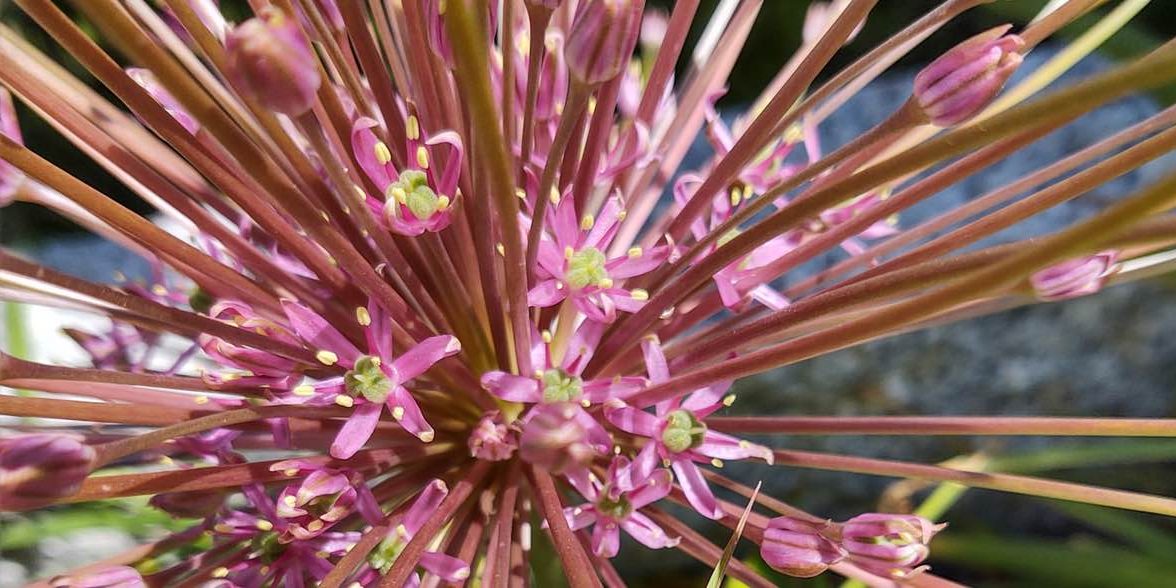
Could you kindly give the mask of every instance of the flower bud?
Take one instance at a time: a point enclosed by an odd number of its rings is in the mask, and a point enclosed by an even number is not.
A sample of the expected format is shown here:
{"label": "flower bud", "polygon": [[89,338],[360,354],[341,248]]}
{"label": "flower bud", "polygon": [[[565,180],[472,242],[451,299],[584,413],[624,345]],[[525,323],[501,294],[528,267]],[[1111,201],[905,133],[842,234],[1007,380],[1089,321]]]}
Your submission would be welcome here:
{"label": "flower bud", "polygon": [[1108,250],[1093,255],[1065,261],[1037,272],[1030,277],[1030,282],[1038,298],[1043,301],[1058,301],[1082,296],[1098,292],[1108,277],[1115,273],[1118,268],[1116,263],[1118,251]]}
{"label": "flower bud", "polygon": [[1024,45],[1024,41],[1016,35],[1005,35],[1011,25],[1004,25],[974,36],[951,49],[923,69],[916,77],[914,83],[914,99],[929,122],[942,127],[955,125],[966,121],[988,105],[1021,63],[1022,57],[1018,52]]}
{"label": "flower bud", "polygon": [[268,7],[258,12],[258,16],[235,27],[228,35],[226,41],[227,64],[226,73],[236,89],[243,94],[254,98],[265,107],[290,116],[302,115],[314,105],[317,90],[321,82],[315,56],[295,21],[276,8]]}
{"label": "flower bud", "polygon": [[[10,139],[19,143],[23,141],[11,96],[6,89],[0,88],[0,133]],[[24,178],[23,174],[12,165],[0,159],[0,207],[4,207],[13,201],[17,190]]]}
{"label": "flower bud", "polygon": [[47,505],[76,492],[93,468],[97,453],[79,437],[62,434],[30,434],[7,439],[0,440],[0,510],[15,511],[32,509]]}
{"label": "flower bud", "polygon": [[590,84],[599,84],[612,79],[620,74],[632,55],[638,31],[634,24],[640,16],[632,0],[591,0],[579,13],[568,34],[565,53],[570,72],[579,81]]}
{"label": "flower bud", "polygon": [[547,470],[555,476],[584,467],[595,457],[596,453],[589,441],[589,431],[576,419],[578,406],[571,403],[545,403],[536,406],[523,428],[519,443],[519,454],[523,460]]}
{"label": "flower bud", "polygon": [[841,547],[846,550],[849,559],[856,565],[874,574],[892,578],[908,578],[926,569],[918,566],[929,554],[928,541],[946,525],[937,525],[922,517],[911,515],[876,513],[866,513],[848,520],[840,526],[842,540]]}
{"label": "flower bud", "polygon": [[149,504],[176,518],[204,518],[215,514],[224,503],[227,493],[223,491],[211,490],[175,492],[157,494],[151,497]]}
{"label": "flower bud", "polygon": [[477,459],[489,461],[503,461],[509,459],[513,454],[517,446],[516,435],[503,421],[500,413],[496,411],[482,417],[470,435],[468,442],[471,455]]}
{"label": "flower bud", "polygon": [[146,584],[138,571],[128,566],[112,566],[89,572],[55,577],[49,581],[52,588],[145,588]]}
{"label": "flower bud", "polygon": [[806,578],[821,574],[830,566],[842,560],[847,553],[821,533],[833,525],[828,522],[812,522],[785,516],[781,516],[770,520],[765,530],[761,548],[761,556],[773,569],[791,576]]}

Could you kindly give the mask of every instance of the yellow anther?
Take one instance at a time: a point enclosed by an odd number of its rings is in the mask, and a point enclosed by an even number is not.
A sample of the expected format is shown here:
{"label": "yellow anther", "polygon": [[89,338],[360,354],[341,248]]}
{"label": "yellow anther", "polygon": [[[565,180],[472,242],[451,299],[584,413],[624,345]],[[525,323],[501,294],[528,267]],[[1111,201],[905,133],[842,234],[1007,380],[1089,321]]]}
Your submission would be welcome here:
{"label": "yellow anther", "polygon": [[418,165],[421,169],[425,170],[429,169],[429,159],[427,149],[423,146],[418,146],[416,153],[416,160]]}
{"label": "yellow anther", "polygon": [[649,294],[646,290],[642,289],[634,289],[630,291],[630,297],[635,300],[641,301],[645,301],[649,299]]}
{"label": "yellow anther", "polygon": [[631,247],[627,252],[628,258],[635,258],[640,257],[643,253],[643,249],[640,247]]}
{"label": "yellow anther", "polygon": [[437,204],[437,210],[442,211],[448,208],[451,202],[450,197],[442,195],[438,197]]}
{"label": "yellow anther", "polygon": [[552,333],[548,330],[543,330],[541,333],[541,337],[542,341],[546,344],[550,344],[553,339]]}
{"label": "yellow anther", "polygon": [[737,188],[733,188],[730,193],[730,206],[736,206],[740,203],[742,199],[742,195],[741,191]]}
{"label": "yellow anther", "polygon": [[593,215],[589,214],[585,214],[582,218],[580,222],[580,229],[586,231],[592,229],[595,223],[595,219]]}
{"label": "yellow anther", "polygon": [[336,364],[338,360],[337,354],[328,350],[319,350],[315,356],[318,361],[323,364],[329,366]]}
{"label": "yellow anther", "polygon": [[[283,474],[288,477],[292,477],[298,474],[299,470],[296,468],[287,468],[289,469],[283,470]],[[289,495],[290,502],[293,503],[294,501],[294,497]]]}
{"label": "yellow anther", "polygon": [[515,194],[517,198],[525,200],[527,195],[525,191],[521,188],[516,188],[515,193]]}
{"label": "yellow anther", "polygon": [[393,417],[397,420],[401,420],[404,416],[405,412],[404,408],[400,406],[393,407],[391,412]]}
{"label": "yellow anther", "polygon": [[159,462],[164,465],[170,466],[175,464],[174,460],[168,456],[162,456],[159,458]]}
{"label": "yellow anther", "polygon": [[503,244],[501,243],[497,243],[495,247],[497,252],[500,256],[504,256],[505,254],[505,249]]}
{"label": "yellow anther", "polygon": [[350,408],[354,406],[354,398],[350,396],[340,394],[335,396],[334,403],[338,405],[346,408]]}
{"label": "yellow anther", "polygon": [[420,128],[419,121],[415,115],[410,115],[406,121],[406,137],[410,140],[418,140],[420,137]]}
{"label": "yellow anther", "polygon": [[207,404],[210,400],[208,396],[202,395],[198,395],[193,400],[196,404],[200,405]]}
{"label": "yellow anther", "polygon": [[371,317],[369,311],[364,307],[356,307],[355,312],[357,322],[363,327],[370,326],[371,322]]}
{"label": "yellow anther", "polygon": [[408,537],[408,531],[405,525],[401,524],[394,529],[395,533],[400,536],[407,539]]}
{"label": "yellow anther", "polygon": [[292,392],[295,396],[306,397],[312,396],[314,393],[314,386],[307,384],[303,384],[293,388]]}
{"label": "yellow anther", "polygon": [[307,524],[307,530],[312,532],[316,532],[322,529],[326,525],[320,520],[316,519]]}
{"label": "yellow anther", "polygon": [[617,222],[623,221],[627,216],[627,211],[622,209],[623,210],[618,211],[617,216],[616,218]]}
{"label": "yellow anther", "polygon": [[258,519],[255,524],[258,529],[262,531],[269,531],[273,529],[274,525],[270,521],[263,519]]}
{"label": "yellow anther", "polygon": [[235,529],[234,527],[228,524],[223,523],[219,523],[214,526],[214,530],[219,533],[232,533]]}
{"label": "yellow anther", "polygon": [[294,495],[288,495],[283,498],[283,503],[290,507],[296,506],[297,501]]}
{"label": "yellow anther", "polygon": [[715,458],[711,460],[711,464],[715,467],[717,468],[721,468],[725,465],[723,463],[719,458]]}
{"label": "yellow anther", "polygon": [[152,292],[158,296],[163,296],[167,295],[168,291],[164,286],[157,284],[152,287]]}
{"label": "yellow anther", "polygon": [[575,250],[570,246],[566,246],[564,252],[564,257],[569,259],[574,256],[575,252]]}
{"label": "yellow anther", "polygon": [[417,436],[422,442],[427,443],[431,442],[435,437],[435,433],[432,431],[424,431]]}
{"label": "yellow anther", "polygon": [[555,205],[558,205],[561,199],[561,195],[557,187],[552,187],[549,193],[548,198],[551,203]]}
{"label": "yellow anther", "polygon": [[212,574],[211,574],[213,578],[224,578],[228,576],[229,572],[228,568],[222,566],[213,570]]}
{"label": "yellow anther", "polygon": [[614,281],[610,278],[606,277],[598,281],[599,287],[607,289],[613,287]]}
{"label": "yellow anther", "polygon": [[586,398],[585,398],[581,400],[581,405],[586,408],[587,408],[591,406],[591,402]]}
{"label": "yellow anther", "polygon": [[388,164],[392,158],[391,153],[387,145],[383,141],[378,141],[374,146],[374,154],[378,163],[382,165]]}
{"label": "yellow anther", "polygon": [[729,394],[723,398],[722,403],[728,407],[732,406],[736,399],[736,394]]}
{"label": "yellow anther", "polygon": [[319,214],[322,219],[329,222],[330,218],[330,217],[326,211],[319,211]]}
{"label": "yellow anther", "polygon": [[407,193],[403,188],[396,184],[391,184],[385,191],[386,198],[394,200],[400,204],[405,204],[407,200]]}
{"label": "yellow anther", "polygon": [[803,140],[803,130],[799,125],[793,124],[788,127],[785,132],[783,137],[784,141],[790,144],[794,144]]}

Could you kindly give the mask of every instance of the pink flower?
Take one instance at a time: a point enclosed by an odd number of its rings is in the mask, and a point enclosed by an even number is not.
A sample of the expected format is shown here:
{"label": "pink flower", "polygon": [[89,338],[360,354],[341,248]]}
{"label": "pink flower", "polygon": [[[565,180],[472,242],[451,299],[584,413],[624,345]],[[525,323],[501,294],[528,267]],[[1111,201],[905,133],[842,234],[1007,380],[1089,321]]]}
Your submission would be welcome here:
{"label": "pink flower", "polygon": [[1030,282],[1038,298],[1043,301],[1056,301],[1079,297],[1096,293],[1102,288],[1108,278],[1118,270],[1117,260],[1120,252],[1113,250],[1107,250],[1092,255],[1068,260],[1038,271],[1030,277]]}
{"label": "pink flower", "polygon": [[548,226],[552,234],[544,234],[539,245],[537,283],[528,293],[528,304],[542,308],[552,306],[568,298],[589,320],[603,322],[615,321],[617,311],[634,312],[643,306],[649,295],[643,290],[628,290],[618,286],[617,281],[647,273],[661,265],[670,256],[669,246],[657,246],[647,251],[637,247],[630,249],[625,255],[608,259],[604,253],[625,215],[619,198],[610,198],[603,206],[598,217],[587,215],[579,220],[575,219],[575,205],[572,198],[564,197],[549,212]]}
{"label": "pink flower", "polygon": [[580,506],[564,508],[564,515],[573,531],[594,525],[591,542],[593,551],[598,557],[613,558],[619,551],[619,529],[623,529],[637,541],[648,547],[656,549],[676,546],[680,540],[667,536],[663,529],[638,510],[663,498],[671,491],[671,475],[668,470],[659,468],[651,472],[637,472],[627,458],[618,456],[610,463],[606,479],[602,481],[584,471],[568,476],[568,481],[591,503]]}
{"label": "pink flower", "polygon": [[527,413],[521,424],[522,428],[519,443],[519,455],[525,461],[557,475],[582,471],[596,458],[607,453],[611,443],[611,437],[601,425],[578,405],[568,402],[554,402],[540,404]]}
{"label": "pink flower", "polygon": [[[606,405],[606,418],[616,427],[626,432],[649,440],[634,460],[635,476],[649,476],[660,460],[669,463],[690,504],[702,515],[714,519],[721,519],[724,514],[695,462],[709,463],[718,460],[733,460],[759,458],[771,463],[774,455],[768,448],[709,430],[704,421],[710,414],[725,406],[724,396],[730,384],[722,383],[694,391],[683,400],[678,398],[658,403],[655,415],[617,400]],[[655,384],[670,379],[665,358],[656,339],[648,337],[642,344],[650,380]]]}
{"label": "pink flower", "polygon": [[412,395],[404,384],[427,371],[436,363],[459,352],[462,347],[455,337],[444,335],[427,338],[397,357],[392,354],[391,320],[376,302],[372,301],[367,308],[357,308],[357,316],[364,329],[367,341],[367,354],[363,354],[354,344],[322,317],[297,302],[284,300],[282,305],[291,326],[301,339],[316,350],[316,356],[322,364],[347,369],[345,375],[295,387],[286,402],[302,404],[337,405],[354,409],[331,446],[331,456],[342,459],[349,458],[365,444],[375,429],[384,405],[404,430],[428,443],[434,438],[434,430],[426,421]]}
{"label": "pink flower", "polygon": [[1023,61],[1019,52],[1024,46],[1024,41],[1016,35],[1005,35],[1012,25],[1003,25],[974,36],[949,50],[922,70],[916,77],[914,83],[914,98],[929,122],[938,126],[951,126],[964,122],[982,110],[996,95]]}
{"label": "pink flower", "polygon": [[[198,340],[203,351],[218,364],[244,370],[245,374],[228,372],[224,373],[206,372],[203,376],[204,380],[219,388],[228,390],[260,387],[272,391],[287,391],[298,379],[297,373],[300,363],[275,355],[267,351],[233,344],[218,337],[202,334]],[[288,328],[260,315],[249,305],[236,301],[222,301],[213,305],[208,312],[211,317],[289,344],[297,345],[301,342]]]}
{"label": "pink flower", "polygon": [[866,513],[850,519],[840,525],[841,547],[848,553],[848,559],[861,568],[884,577],[908,578],[924,570],[927,566],[917,567],[929,554],[928,542],[946,525],[937,525],[922,517],[911,515],[876,513]]}
{"label": "pink flower", "polygon": [[270,467],[271,471],[281,471],[289,475],[307,475],[300,484],[285,487],[275,500],[277,519],[284,523],[279,527],[282,537],[304,540],[316,537],[353,512],[359,512],[369,524],[377,524],[383,521],[384,514],[371,491],[358,473],[350,470],[338,470],[312,465],[305,461],[295,459],[276,463]]}
{"label": "pink flower", "polygon": [[361,168],[372,183],[383,192],[384,201],[367,195],[364,200],[378,218],[382,218],[390,230],[399,234],[415,236],[427,231],[434,232],[442,230],[450,223],[452,210],[459,196],[458,179],[462,166],[463,148],[460,138],[454,132],[443,132],[428,136],[424,135],[417,118],[410,114],[407,124],[407,140],[404,153],[409,166],[398,171],[392,161],[392,155],[387,145],[378,138],[373,130],[379,126],[378,122],[369,118],[359,118],[353,126],[351,137],[352,149]]}
{"label": "pink flower", "polygon": [[471,456],[480,459],[490,461],[502,461],[510,459],[517,448],[518,444],[516,431],[505,423],[500,411],[492,411],[481,418],[468,438],[468,444]]}
{"label": "pink flower", "polygon": [[0,439],[0,511],[18,511],[38,508],[75,493],[94,468],[96,457],[96,451],[84,442],[82,438],[74,435],[45,433],[41,434],[30,434]]}
{"label": "pink flower", "polygon": [[837,563],[845,557],[846,552],[823,533],[833,526],[831,522],[817,523],[786,516],[781,516],[770,520],[765,530],[761,548],[761,555],[766,563],[777,571],[793,576],[805,578],[817,576],[827,570],[829,566]]}
{"label": "pink flower", "polygon": [[225,45],[227,74],[234,87],[243,94],[256,100],[265,107],[290,116],[305,114],[314,104],[321,81],[316,58],[298,24],[279,9],[271,6],[259,10],[256,17],[236,26],[227,34]]}
{"label": "pink flower", "polygon": [[[443,481],[436,479],[428,483],[408,508],[399,517],[399,521],[388,535],[368,556],[365,569],[358,574],[357,580],[362,586],[376,585],[382,576],[392,567],[403,548],[420,530],[442,503],[448,493],[448,488]],[[446,582],[459,583],[470,577],[470,568],[467,563],[455,557],[431,549],[424,552],[419,561],[419,567]],[[405,586],[419,586],[420,578],[415,572]]]}

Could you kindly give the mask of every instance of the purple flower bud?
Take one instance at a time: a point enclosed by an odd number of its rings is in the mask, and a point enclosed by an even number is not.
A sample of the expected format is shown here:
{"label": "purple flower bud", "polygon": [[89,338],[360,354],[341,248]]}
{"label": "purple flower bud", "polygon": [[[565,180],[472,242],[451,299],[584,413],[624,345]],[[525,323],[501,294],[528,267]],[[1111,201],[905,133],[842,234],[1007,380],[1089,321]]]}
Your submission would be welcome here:
{"label": "purple flower bud", "polygon": [[187,112],[168,90],[161,85],[150,70],[139,68],[127,68],[126,73],[150,95],[170,115],[191,134],[195,134],[200,128],[199,122]]}
{"label": "purple flower bud", "polygon": [[[19,143],[23,142],[11,95],[7,90],[0,88],[0,133],[9,138]],[[8,205],[14,200],[16,191],[24,178],[23,174],[13,166],[0,159],[0,208]]]}
{"label": "purple flower bud", "polygon": [[471,433],[468,442],[471,455],[478,459],[490,461],[503,461],[511,458],[517,446],[516,434],[503,421],[501,414],[497,411],[484,415]]}
{"label": "purple flower bud", "polygon": [[176,518],[204,518],[215,514],[224,503],[227,493],[222,491],[208,490],[204,491],[178,492],[157,494],[151,497],[149,504]]}
{"label": "purple flower bud", "polygon": [[1119,253],[1113,250],[1106,250],[1093,255],[1065,261],[1039,271],[1030,277],[1030,282],[1038,298],[1043,301],[1055,301],[1073,298],[1095,293],[1099,291],[1108,277],[1114,274],[1119,267],[1116,263]]}
{"label": "purple flower bud", "polygon": [[766,529],[761,546],[761,556],[773,569],[791,576],[807,578],[816,576],[845,557],[846,552],[822,533],[833,527],[831,522],[812,522],[785,516],[771,519]]}
{"label": "purple flower bud", "polygon": [[56,588],[144,588],[146,585],[140,573],[132,567],[126,566],[112,566],[95,571],[67,576],[59,576],[50,580],[50,585]]}
{"label": "purple flower bud", "polygon": [[579,13],[568,34],[565,53],[569,69],[573,76],[584,83],[595,84],[606,82],[620,74],[632,55],[639,27],[634,26],[640,17],[633,0],[591,0]]}
{"label": "purple flower bud", "polygon": [[523,460],[543,468],[556,475],[580,469],[588,464],[597,454],[589,440],[589,431],[577,418],[579,410],[577,405],[570,403],[548,403],[536,405],[523,427],[519,443],[519,453]]}
{"label": "purple flower bud", "polygon": [[254,98],[264,106],[278,112],[292,116],[302,115],[313,106],[321,82],[315,56],[295,21],[276,8],[270,7],[258,11],[258,16],[235,27],[226,38],[227,74],[234,87],[243,94]]}
{"label": "purple flower bud", "polygon": [[0,510],[11,511],[27,510],[51,504],[76,492],[93,468],[96,457],[94,449],[83,442],[82,438],[63,434],[29,434],[0,440]]}
{"label": "purple flower bud", "polygon": [[922,517],[911,515],[876,513],[866,513],[850,519],[840,526],[842,540],[841,547],[847,551],[849,559],[856,565],[877,575],[894,578],[907,578],[920,572],[926,567],[916,567],[930,554],[927,544],[945,525],[937,525]]}
{"label": "purple flower bud", "polygon": [[1005,35],[1012,25],[1006,25],[988,30],[959,44],[925,67],[916,77],[914,83],[914,97],[919,107],[930,123],[943,127],[959,124],[974,116],[992,100],[1021,63],[1022,57],[1018,52],[1024,45],[1024,41],[1016,35]]}

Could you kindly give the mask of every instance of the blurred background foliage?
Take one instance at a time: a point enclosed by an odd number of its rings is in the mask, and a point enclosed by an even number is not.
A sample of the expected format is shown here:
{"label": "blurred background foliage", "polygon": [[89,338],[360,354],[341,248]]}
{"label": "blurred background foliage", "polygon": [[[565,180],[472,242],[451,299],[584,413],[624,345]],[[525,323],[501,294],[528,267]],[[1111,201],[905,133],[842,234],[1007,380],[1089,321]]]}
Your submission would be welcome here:
{"label": "blurred background foliage", "polygon": [[[1032,538],[995,532],[988,520],[1003,513],[980,512],[974,507],[945,517],[953,521],[952,531],[935,539],[933,565],[945,575],[988,586],[1176,586],[1176,532],[1170,519],[1102,508],[1023,498],[1057,515],[1054,528]],[[1145,490],[1173,489],[1172,470],[1163,467],[1176,462],[1176,445],[1169,442],[1135,441],[1093,445],[1057,445],[1026,454],[985,456],[986,467],[994,471],[1028,473]],[[32,560],[39,541],[97,527],[116,529],[144,542],[181,525],[136,499],[109,503],[65,506],[25,516],[0,513],[0,559]],[[734,108],[753,99],[797,46],[808,0],[768,0],[733,74],[723,105]],[[27,145],[77,176],[140,212],[149,212],[144,204],[27,109],[18,105]],[[947,26],[898,63],[897,68],[914,68],[934,58],[960,39],[1005,22],[1024,24],[1043,6],[1046,0],[997,0],[969,12]],[[1120,60],[1133,58],[1174,36],[1173,0],[1155,1],[1099,50],[1103,55]],[[838,54],[827,72],[834,72],[940,2],[936,0],[882,0],[855,41]],[[30,246],[78,229],[50,212],[19,203],[0,211],[0,243]],[[959,499],[977,492],[951,485],[929,488],[902,482],[892,485],[884,500],[906,501],[928,517],[942,518]],[[0,0],[0,21],[24,34],[46,53],[104,92],[83,69],[8,0]],[[646,575],[633,585],[702,585],[701,576],[664,574]],[[842,583],[836,576],[826,575],[808,582],[774,575],[779,585],[834,586]],[[1111,3],[1060,32],[1064,42],[1115,5]],[[244,0],[224,0],[221,6],[232,21],[248,17]],[[767,570],[746,540],[736,554],[748,564]],[[1163,105],[1176,101],[1176,87],[1154,91],[1155,100]],[[557,570],[538,571],[545,587],[563,582]],[[688,43],[700,36],[706,18],[698,18]],[[9,316],[10,342],[25,335],[14,331],[19,322]],[[704,0],[701,15],[711,12],[719,0]],[[721,529],[711,529],[712,538],[721,545],[726,539]],[[649,0],[651,5],[670,8],[674,0]],[[537,532],[536,556],[547,548]],[[93,34],[93,27],[79,17],[78,22]],[[657,555],[671,561],[678,556]]]}

